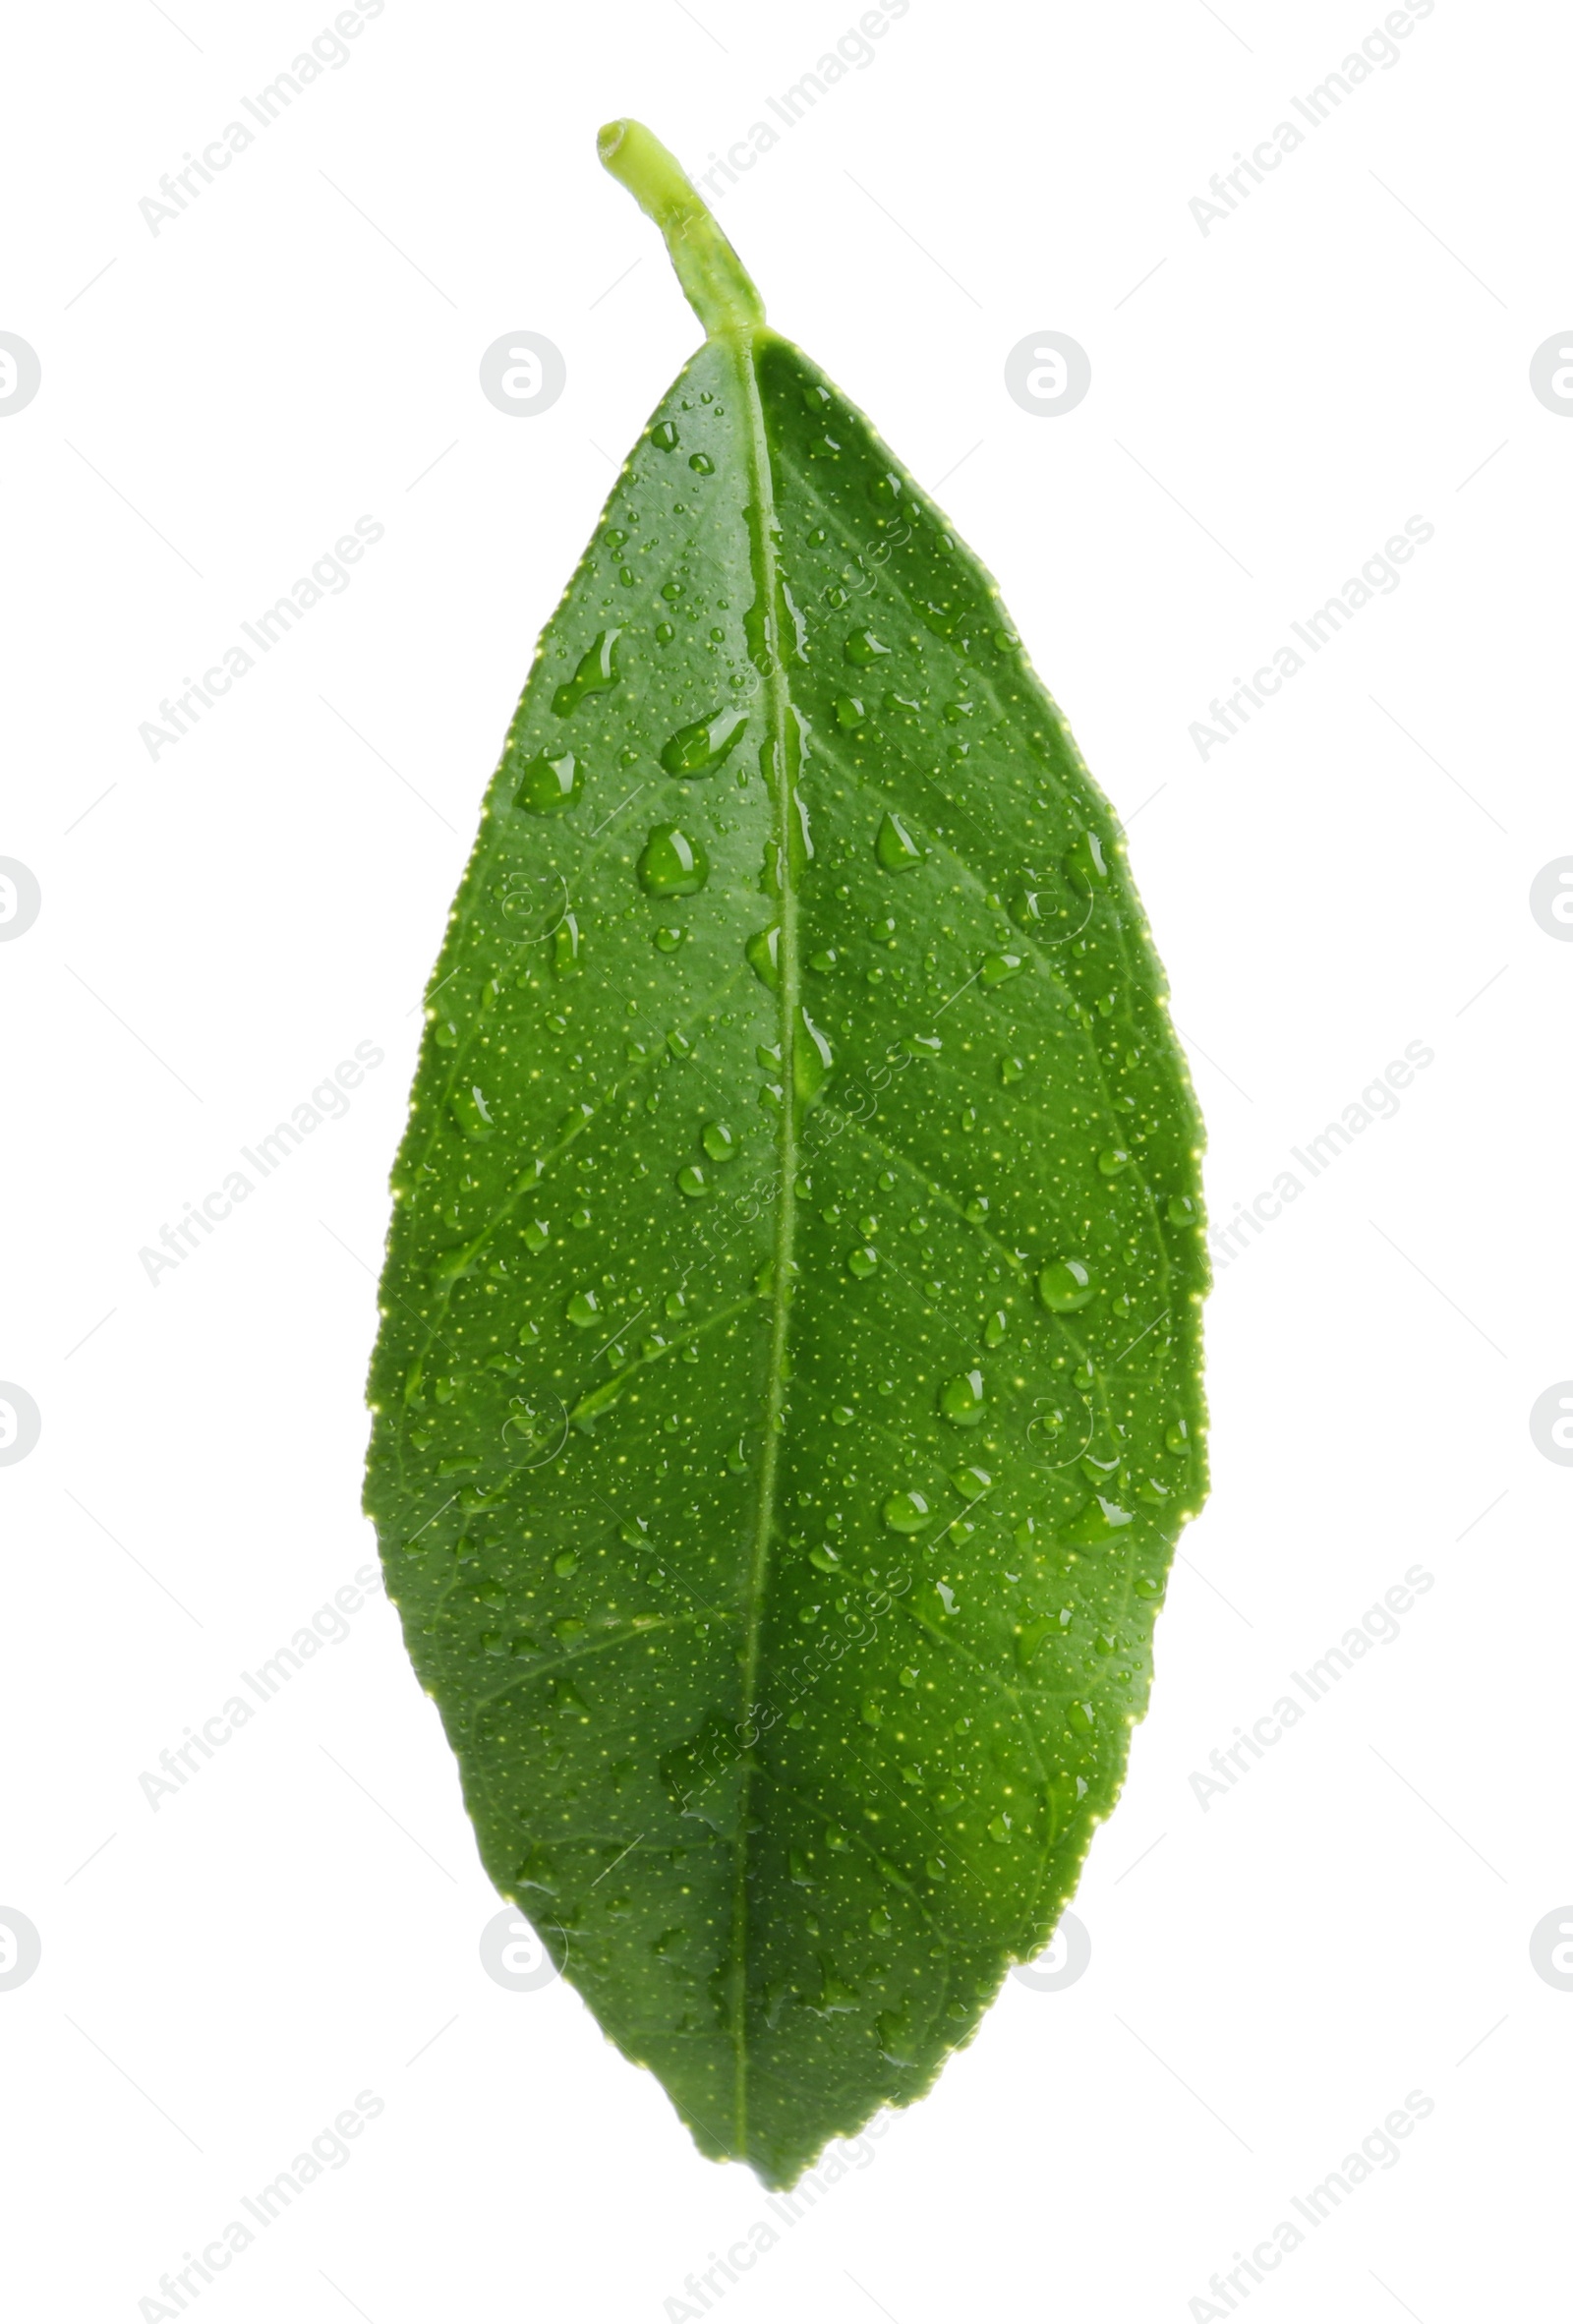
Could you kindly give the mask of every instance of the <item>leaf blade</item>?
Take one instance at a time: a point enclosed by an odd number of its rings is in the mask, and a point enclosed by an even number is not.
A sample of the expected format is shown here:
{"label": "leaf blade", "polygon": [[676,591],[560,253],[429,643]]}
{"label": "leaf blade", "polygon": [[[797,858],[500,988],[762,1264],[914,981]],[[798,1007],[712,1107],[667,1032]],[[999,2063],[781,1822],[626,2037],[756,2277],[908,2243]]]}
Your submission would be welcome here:
{"label": "leaf blade", "polygon": [[[1203,1283],[1195,1112],[1111,817],[1003,619],[990,579],[816,366],[756,322],[728,321],[679,374],[623,472],[525,685],[435,978],[390,1234],[368,1492],[415,1666],[440,1707],[493,1879],[565,1933],[567,1970],[619,2046],[658,2071],[702,2147],[786,2184],[830,2136],[919,2093],[975,2024],[1010,1961],[1045,1942],[1125,1768],[1125,1725],[1145,1707],[1151,1626],[1175,1531],[1203,1490],[1195,1313]],[[732,704],[748,713],[721,758],[684,740]],[[528,771],[568,747],[576,763],[519,808]]]}

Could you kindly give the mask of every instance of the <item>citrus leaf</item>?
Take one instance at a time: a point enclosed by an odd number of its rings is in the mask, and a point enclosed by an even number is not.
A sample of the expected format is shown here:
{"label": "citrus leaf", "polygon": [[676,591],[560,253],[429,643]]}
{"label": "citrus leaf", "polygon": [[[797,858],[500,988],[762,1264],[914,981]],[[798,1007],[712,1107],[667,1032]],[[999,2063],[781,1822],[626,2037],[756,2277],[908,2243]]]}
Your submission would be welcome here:
{"label": "citrus leaf", "polygon": [[831,2137],[918,2095],[976,2025],[1009,1965],[1045,1946],[1122,1778],[1176,1534],[1202,1497],[1200,1127],[1118,830],[981,569],[862,418],[802,353],[767,329],[754,287],[670,155],[635,123],[602,132],[602,156],[657,220],[708,335],[644,429],[542,644],[504,746],[430,993],[383,1276],[367,1498],[416,1671],[441,1712],[489,1874],[528,1913],[611,2038],[658,2074],[702,2149],[787,2185]]}

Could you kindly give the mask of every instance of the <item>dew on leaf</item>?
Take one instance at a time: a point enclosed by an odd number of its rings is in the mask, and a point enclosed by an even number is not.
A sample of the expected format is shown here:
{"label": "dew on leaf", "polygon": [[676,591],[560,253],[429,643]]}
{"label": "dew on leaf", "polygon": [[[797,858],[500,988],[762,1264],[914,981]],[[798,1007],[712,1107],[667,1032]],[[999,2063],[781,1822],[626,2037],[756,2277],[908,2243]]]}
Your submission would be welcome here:
{"label": "dew on leaf", "polygon": [[647,894],[690,896],[702,890],[709,879],[710,864],[703,844],[672,823],[652,827],[637,864],[637,875]]}
{"label": "dew on leaf", "polygon": [[986,1402],[981,1371],[976,1369],[955,1375],[940,1392],[940,1409],[944,1418],[957,1427],[976,1426],[983,1420]]}
{"label": "dew on leaf", "polygon": [[490,1139],[495,1133],[495,1126],[487,1098],[479,1085],[472,1084],[459,1087],[450,1099],[450,1110],[454,1119],[467,1137],[479,1141]]}
{"label": "dew on leaf", "polygon": [[806,1010],[799,1008],[800,1037],[794,1042],[792,1060],[794,1092],[799,1101],[805,1103],[818,1093],[833,1066],[833,1050],[828,1038],[809,1017]]}
{"label": "dew on leaf", "polygon": [[924,860],[922,850],[898,817],[888,811],[884,815],[876,835],[875,847],[876,858],[882,868],[889,872],[900,872],[915,868]]}
{"label": "dew on leaf", "polygon": [[573,752],[549,753],[545,752],[528,762],[521,772],[513,802],[515,807],[536,815],[550,816],[562,814],[575,805],[583,792],[583,772]]}
{"label": "dew on leaf", "polygon": [[1055,1260],[1043,1268],[1038,1279],[1038,1294],[1045,1307],[1058,1313],[1074,1312],[1086,1306],[1095,1295],[1096,1286],[1085,1262],[1079,1258],[1066,1257]]}
{"label": "dew on leaf", "polygon": [[1087,895],[1108,885],[1110,874],[1098,834],[1089,830],[1080,834],[1073,845],[1067,858],[1067,867],[1074,884]]}
{"label": "dew on leaf", "polygon": [[660,755],[661,765],[670,776],[693,779],[712,775],[723,764],[748,725],[748,712],[735,707],[719,710],[678,729],[665,744]]}
{"label": "dew on leaf", "polygon": [[762,983],[773,992],[779,990],[780,981],[779,950],[781,930],[774,926],[756,932],[747,939],[744,948],[745,957]]}
{"label": "dew on leaf", "polygon": [[582,657],[572,676],[557,688],[553,699],[553,712],[561,719],[570,716],[586,696],[612,688],[618,681],[615,648],[622,632],[619,628],[609,628],[599,633]]}

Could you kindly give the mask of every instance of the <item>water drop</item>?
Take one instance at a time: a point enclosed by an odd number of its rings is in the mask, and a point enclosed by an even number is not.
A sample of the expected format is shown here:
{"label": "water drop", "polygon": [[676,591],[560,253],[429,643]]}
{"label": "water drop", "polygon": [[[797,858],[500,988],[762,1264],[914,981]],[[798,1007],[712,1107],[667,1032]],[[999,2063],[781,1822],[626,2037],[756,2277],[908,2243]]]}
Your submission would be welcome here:
{"label": "water drop", "polygon": [[675,1183],[680,1192],[689,1197],[696,1199],[709,1196],[713,1191],[701,1166],[691,1163],[681,1168],[676,1174]]}
{"label": "water drop", "polygon": [[1038,1282],[1038,1294],[1044,1305],[1056,1313],[1074,1312],[1086,1306],[1095,1295],[1095,1288],[1088,1265],[1078,1258],[1061,1258],[1052,1262],[1041,1271]]}
{"label": "water drop", "polygon": [[570,911],[564,914],[553,934],[553,972],[560,976],[577,972],[581,968],[582,934],[574,914]]}
{"label": "water drop", "polygon": [[1187,1422],[1182,1419],[1169,1424],[1165,1432],[1165,1444],[1170,1453],[1179,1453],[1187,1449],[1189,1444],[1189,1429]]}
{"label": "water drop", "polygon": [[514,807],[538,815],[559,815],[577,804],[583,788],[583,773],[573,752],[550,753],[544,751],[523,768],[513,801]]}
{"label": "water drop", "polygon": [[816,1095],[833,1066],[833,1051],[828,1038],[814,1023],[804,1009],[798,1009],[802,1036],[793,1044],[792,1068],[795,1096],[805,1104]]}
{"label": "water drop", "polygon": [[850,633],[845,642],[844,651],[846,660],[852,664],[865,667],[889,655],[890,650],[870,629],[859,629]]}
{"label": "water drop", "polygon": [[696,452],[690,456],[688,463],[690,469],[699,475],[709,475],[714,473],[714,462],[704,452]]}
{"label": "water drop", "polygon": [[669,775],[691,779],[712,775],[724,762],[748,725],[748,712],[735,708],[719,710],[677,730],[666,743],[660,754],[661,764]]}
{"label": "water drop", "polygon": [[876,1270],[878,1263],[878,1252],[871,1245],[853,1249],[847,1256],[846,1265],[849,1272],[858,1279],[866,1279]]}
{"label": "water drop", "polygon": [[1004,1310],[996,1310],[988,1316],[984,1326],[984,1338],[986,1346],[992,1349],[1001,1345],[1007,1334],[1007,1318]]}
{"label": "water drop", "polygon": [[651,830],[637,865],[637,875],[646,892],[655,895],[693,895],[703,889],[709,877],[709,859],[701,842],[685,834],[674,824],[660,824]]}
{"label": "water drop", "polygon": [[662,421],[651,430],[651,440],[653,444],[664,451],[670,451],[676,448],[678,441],[678,435],[675,425],[670,421]]}
{"label": "water drop", "polygon": [[851,1408],[844,1405],[832,1407],[831,1418],[834,1423],[840,1426],[844,1426],[849,1424],[855,1417]]}
{"label": "water drop", "polygon": [[1087,895],[1109,884],[1110,874],[1098,834],[1088,830],[1078,837],[1067,857],[1067,869],[1075,885]]}
{"label": "water drop", "polygon": [[1073,1546],[1089,1548],[1103,1545],[1134,1522],[1133,1515],[1121,1505],[1101,1495],[1094,1495],[1058,1534],[1059,1542]]}
{"label": "water drop", "polygon": [[1104,1177],[1112,1177],[1127,1167],[1133,1158],[1128,1150],[1119,1148],[1109,1148],[1099,1154],[1097,1168]]}
{"label": "water drop", "polygon": [[1027,1069],[1024,1061],[1018,1056],[1007,1056],[1000,1061],[1000,1079],[1004,1085],[1011,1086],[1024,1077]]}
{"label": "water drop", "polygon": [[929,1519],[929,1505],[922,1492],[912,1489],[889,1495],[883,1506],[883,1519],[889,1529],[900,1534],[913,1534],[922,1529]]}
{"label": "water drop", "polygon": [[558,687],[553,696],[553,710],[559,717],[569,717],[586,695],[609,689],[617,682],[614,649],[621,632],[618,628],[609,628],[598,635],[582,657],[571,678]]}
{"label": "water drop", "polygon": [[980,978],[985,987],[995,987],[1019,973],[1024,965],[1022,957],[1012,954],[1002,954],[987,955],[981,963]]}
{"label": "water drop", "polygon": [[914,868],[923,861],[922,849],[895,815],[887,811],[879,827],[875,842],[876,858],[882,868],[889,872],[899,872]]}
{"label": "water drop", "polygon": [[941,1413],[950,1423],[960,1427],[973,1427],[982,1421],[986,1407],[982,1373],[976,1369],[954,1376],[941,1390],[939,1404]]}
{"label": "water drop", "polygon": [[467,1085],[456,1090],[450,1102],[450,1110],[455,1121],[468,1137],[478,1141],[489,1139],[495,1133],[495,1125],[482,1089],[477,1085]]}
{"label": "water drop", "polygon": [[992,1478],[989,1472],[974,1466],[967,1466],[950,1473],[950,1482],[967,1501],[976,1500],[988,1491],[992,1483]]}
{"label": "water drop", "polygon": [[754,932],[744,945],[745,957],[758,977],[773,992],[780,989],[779,946],[781,930],[778,926]]}
{"label": "water drop", "polygon": [[1092,1732],[1095,1724],[1095,1710],[1092,1703],[1084,1701],[1073,1701],[1068,1705],[1066,1713],[1067,1723],[1075,1732],[1084,1735]]}
{"label": "water drop", "polygon": [[568,1301],[566,1310],[567,1319],[580,1328],[588,1328],[602,1318],[596,1294],[593,1290],[575,1292]]}
{"label": "water drop", "polygon": [[737,1150],[737,1140],[730,1127],[722,1121],[712,1121],[705,1124],[701,1133],[701,1143],[712,1160],[720,1162],[732,1158]]}
{"label": "water drop", "polygon": [[1198,1221],[1198,1205],[1192,1197],[1177,1194],[1170,1197],[1167,1204],[1167,1216],[1169,1223],[1178,1226],[1194,1225]]}
{"label": "water drop", "polygon": [[657,949],[664,954],[669,955],[675,953],[684,941],[685,931],[679,927],[667,926],[657,928],[654,933],[653,941]]}
{"label": "water drop", "polygon": [[577,1554],[571,1550],[564,1550],[556,1555],[553,1561],[553,1572],[559,1577],[570,1578],[577,1572],[579,1561]]}

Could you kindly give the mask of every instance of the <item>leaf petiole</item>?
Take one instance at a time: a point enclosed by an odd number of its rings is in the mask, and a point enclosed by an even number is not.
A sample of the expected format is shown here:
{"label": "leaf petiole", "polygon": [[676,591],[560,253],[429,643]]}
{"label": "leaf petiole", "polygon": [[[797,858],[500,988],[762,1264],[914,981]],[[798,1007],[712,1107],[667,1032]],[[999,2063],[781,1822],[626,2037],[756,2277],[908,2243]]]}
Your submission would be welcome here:
{"label": "leaf petiole", "polygon": [[678,280],[709,337],[751,329],[764,323],[764,308],[757,289],[710,210],[670,151],[640,122],[624,119],[606,124],[597,135],[598,155],[609,172],[630,191],[664,235]]}

